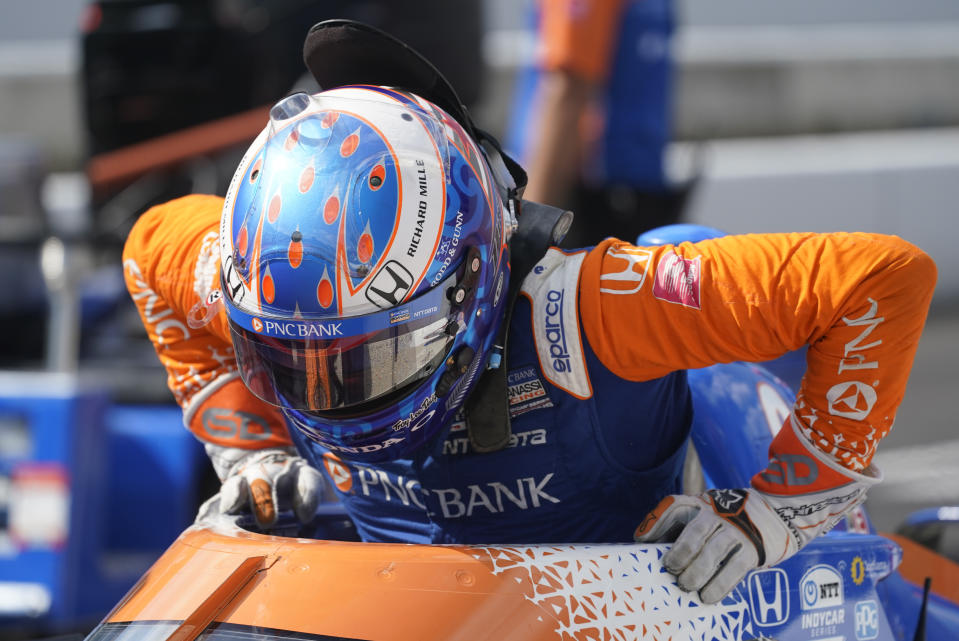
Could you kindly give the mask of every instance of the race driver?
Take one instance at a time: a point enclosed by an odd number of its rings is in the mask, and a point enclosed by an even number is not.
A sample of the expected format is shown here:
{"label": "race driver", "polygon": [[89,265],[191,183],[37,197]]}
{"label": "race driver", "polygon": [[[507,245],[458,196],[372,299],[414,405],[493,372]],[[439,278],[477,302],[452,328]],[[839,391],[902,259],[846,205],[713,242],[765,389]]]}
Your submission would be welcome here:
{"label": "race driver", "polygon": [[[364,540],[437,543],[676,541],[662,560],[681,586],[715,603],[752,569],[777,564],[832,527],[882,476],[870,462],[901,401],[936,279],[935,265],[924,252],[896,237],[863,233],[746,235],[647,248],[611,238],[582,251],[547,250],[523,277],[515,240],[537,207],[519,202],[522,176],[432,76],[409,74],[387,83],[375,52],[394,62],[415,55],[365,26],[336,20],[315,26],[307,40],[306,60],[326,91],[288,96],[272,109],[270,120],[241,161],[225,198],[195,195],[164,203],[141,216],[123,250],[125,278],[190,429],[204,444],[223,483],[218,506],[229,513],[249,508],[268,527],[282,508],[308,521],[323,493],[323,469]],[[809,365],[793,410],[770,447],[770,462],[749,486],[683,496],[680,475],[692,414],[685,370],[739,360],[768,360],[807,344]],[[357,81],[333,83],[330,68]]]}

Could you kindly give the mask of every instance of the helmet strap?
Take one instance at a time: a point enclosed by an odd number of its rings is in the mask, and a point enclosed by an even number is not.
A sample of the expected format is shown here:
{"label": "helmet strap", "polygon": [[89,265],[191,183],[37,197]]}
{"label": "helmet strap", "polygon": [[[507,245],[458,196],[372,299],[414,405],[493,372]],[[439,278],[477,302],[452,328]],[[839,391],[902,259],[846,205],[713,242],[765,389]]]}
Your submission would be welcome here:
{"label": "helmet strap", "polygon": [[562,240],[572,223],[573,212],[530,201],[522,201],[517,228],[509,242],[510,275],[503,321],[493,347],[502,354],[498,366],[488,366],[465,403],[465,420],[472,450],[481,453],[493,452],[507,447],[511,436],[511,424],[507,386],[508,345],[507,341],[513,309],[524,280],[533,268],[545,255],[550,246],[557,244]]}

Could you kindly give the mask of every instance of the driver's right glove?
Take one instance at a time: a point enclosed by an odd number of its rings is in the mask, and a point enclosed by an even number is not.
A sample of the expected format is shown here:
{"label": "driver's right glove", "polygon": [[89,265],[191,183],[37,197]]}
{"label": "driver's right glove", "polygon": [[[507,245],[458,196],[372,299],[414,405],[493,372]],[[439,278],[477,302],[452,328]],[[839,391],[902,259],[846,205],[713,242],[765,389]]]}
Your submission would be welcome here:
{"label": "driver's right glove", "polygon": [[205,449],[222,483],[220,493],[201,507],[197,520],[201,520],[214,511],[229,514],[252,513],[259,527],[267,529],[275,524],[280,511],[291,508],[301,522],[307,523],[314,517],[319,502],[327,495],[326,483],[322,474],[301,457],[297,456],[293,448],[270,448],[255,450],[228,447],[207,443]]}

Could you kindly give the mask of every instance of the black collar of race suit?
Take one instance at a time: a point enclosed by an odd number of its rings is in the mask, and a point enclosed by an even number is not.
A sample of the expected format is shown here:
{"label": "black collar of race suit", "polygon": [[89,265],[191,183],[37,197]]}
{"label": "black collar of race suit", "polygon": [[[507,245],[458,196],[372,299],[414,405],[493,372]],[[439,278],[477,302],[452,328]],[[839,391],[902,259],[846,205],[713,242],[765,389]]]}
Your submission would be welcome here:
{"label": "black collar of race suit", "polygon": [[508,358],[508,344],[507,340],[513,309],[524,280],[536,264],[543,258],[550,246],[557,244],[562,240],[571,225],[573,217],[572,212],[530,201],[522,201],[517,226],[510,240],[510,277],[503,321],[494,349],[500,353],[498,366],[487,369],[466,401],[465,406],[465,417],[472,450],[481,453],[496,451],[507,446],[511,435],[511,417],[509,411],[507,380]]}
{"label": "black collar of race suit", "polygon": [[450,82],[424,57],[402,41],[370,25],[346,19],[332,19],[315,24],[307,33],[303,54],[305,64],[322,90],[349,85],[382,85],[409,91],[435,104],[450,114],[483,149],[511,218],[517,222],[509,242],[510,277],[503,321],[493,349],[501,355],[498,365],[487,369],[465,403],[467,425],[472,449],[477,452],[493,452],[508,445],[511,433],[507,386],[507,340],[512,311],[524,279],[551,246],[560,242],[572,223],[572,212],[520,199],[528,178],[523,168],[504,151],[494,136],[476,126]]}

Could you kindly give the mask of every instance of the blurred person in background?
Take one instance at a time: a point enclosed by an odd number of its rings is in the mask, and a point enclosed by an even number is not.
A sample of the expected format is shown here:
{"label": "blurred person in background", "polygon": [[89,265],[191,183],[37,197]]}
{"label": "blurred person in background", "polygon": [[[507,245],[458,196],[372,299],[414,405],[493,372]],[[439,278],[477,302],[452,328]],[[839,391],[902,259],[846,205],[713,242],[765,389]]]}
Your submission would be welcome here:
{"label": "blurred person in background", "polygon": [[[284,509],[309,522],[321,498],[334,491],[365,541],[440,543],[676,541],[662,561],[683,588],[718,602],[753,568],[777,564],[826,531],[859,503],[882,476],[870,462],[901,401],[935,282],[936,266],[921,250],[895,237],[872,234],[758,234],[647,248],[608,238],[589,250],[568,253],[542,245],[531,255],[513,251],[526,222],[553,210],[521,198],[526,175],[473,122],[453,91],[426,61],[387,36],[358,23],[331,21],[312,28],[304,55],[323,92],[294,94],[273,106],[268,124],[241,160],[226,197],[192,195],[153,208],[136,222],[124,249],[124,276],[191,432],[203,443],[224,485],[203,513],[248,511],[267,529]],[[722,362],[767,359],[809,343],[808,369],[791,414],[772,442],[769,463],[747,486],[682,495],[681,472],[693,411],[685,370]],[[516,385],[536,394],[513,394]]]}
{"label": "blurred person in background", "polygon": [[570,207],[578,214],[565,244],[570,247],[591,245],[610,235],[631,240],[644,230],[677,221],[686,197],[685,188],[671,184],[664,166],[664,153],[671,136],[672,122],[674,63],[670,49],[675,20],[672,0],[538,0],[532,10],[537,36],[536,62],[521,72],[506,146],[524,160],[529,174],[528,197],[535,201]]}

